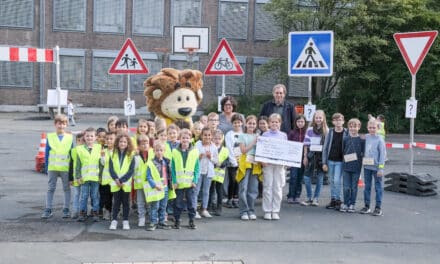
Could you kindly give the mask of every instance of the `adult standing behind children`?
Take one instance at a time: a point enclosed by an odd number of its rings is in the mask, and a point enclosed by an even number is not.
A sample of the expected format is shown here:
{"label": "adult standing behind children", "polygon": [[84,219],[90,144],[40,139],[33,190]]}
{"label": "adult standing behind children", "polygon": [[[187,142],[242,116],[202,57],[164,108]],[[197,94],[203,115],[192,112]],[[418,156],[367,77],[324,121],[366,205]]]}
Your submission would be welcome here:
{"label": "adult standing behind children", "polygon": [[237,101],[231,96],[226,96],[220,101],[222,113],[219,114],[219,121],[218,128],[225,134],[229,131],[233,129],[232,120],[232,116],[237,113],[236,112],[237,106]]}
{"label": "adult standing behind children", "polygon": [[269,116],[274,113],[280,114],[282,118],[281,130],[287,134],[292,130],[295,118],[296,113],[295,112],[294,104],[289,102],[285,98],[287,92],[285,85],[281,84],[276,84],[273,88],[273,99],[265,103],[261,109],[260,116]]}

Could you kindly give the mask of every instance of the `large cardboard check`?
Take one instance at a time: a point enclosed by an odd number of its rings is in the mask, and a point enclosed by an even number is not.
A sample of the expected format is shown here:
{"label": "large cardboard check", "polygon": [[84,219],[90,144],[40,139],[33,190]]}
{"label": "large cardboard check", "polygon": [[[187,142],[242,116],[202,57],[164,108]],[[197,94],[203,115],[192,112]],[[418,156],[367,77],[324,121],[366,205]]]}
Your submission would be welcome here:
{"label": "large cardboard check", "polygon": [[255,159],[255,161],[279,165],[283,165],[291,167],[296,167],[300,168],[302,160],[303,143],[278,139],[274,138],[260,136],[257,140]]}

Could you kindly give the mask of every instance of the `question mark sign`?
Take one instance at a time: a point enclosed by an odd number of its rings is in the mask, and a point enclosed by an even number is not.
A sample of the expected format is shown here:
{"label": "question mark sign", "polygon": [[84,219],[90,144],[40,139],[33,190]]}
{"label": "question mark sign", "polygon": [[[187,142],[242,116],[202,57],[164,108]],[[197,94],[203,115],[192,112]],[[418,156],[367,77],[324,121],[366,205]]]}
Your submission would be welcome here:
{"label": "question mark sign", "polygon": [[413,104],[411,104],[409,105],[410,111],[410,115],[412,115],[412,113],[411,113],[413,108]]}
{"label": "question mark sign", "polygon": [[311,115],[312,109],[309,108],[308,111],[308,115],[310,119],[311,117]]}

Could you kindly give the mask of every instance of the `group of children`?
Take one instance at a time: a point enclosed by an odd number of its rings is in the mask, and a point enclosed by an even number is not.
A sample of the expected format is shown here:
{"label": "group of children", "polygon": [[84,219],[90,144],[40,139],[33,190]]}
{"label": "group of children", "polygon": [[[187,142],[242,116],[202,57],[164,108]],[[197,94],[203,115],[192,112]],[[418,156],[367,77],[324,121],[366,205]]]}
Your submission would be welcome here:
{"label": "group of children", "polygon": [[[301,168],[291,167],[290,172],[288,203],[318,206],[324,174],[328,173],[331,190],[331,202],[325,207],[347,212],[354,212],[357,192],[357,184],[363,166],[365,181],[364,201],[365,205],[359,213],[370,213],[370,191],[373,178],[375,183],[376,197],[374,215],[382,215],[381,207],[385,148],[384,140],[377,135],[378,123],[374,118],[368,121],[369,134],[359,137],[360,122],[357,118],[348,121],[348,130],[344,128],[344,116],[336,112],[332,118],[334,128],[328,129],[324,112],[317,109],[308,128],[304,116],[298,115],[295,121],[295,128],[288,135],[280,131],[282,120],[279,114],[258,118],[252,114],[245,118],[240,114],[234,114],[231,119],[233,129],[224,134],[219,128],[219,115],[214,113],[203,116],[191,127],[185,123],[167,125],[164,119],[148,120],[140,119],[135,135],[130,137],[127,122],[114,116],[108,119],[107,129],[89,128],[76,136],[76,143],[73,136],[65,131],[68,121],[66,115],[55,116],[55,133],[48,133],[46,148],[46,170],[49,178],[46,206],[41,218],[52,217],[52,202],[58,177],[62,178],[64,194],[63,217],[86,221],[89,201],[91,206],[90,217],[94,221],[101,219],[111,220],[109,230],[117,229],[120,210],[122,205],[122,229],[130,229],[128,218],[130,207],[138,209],[138,227],[146,226],[146,212],[149,207],[149,223],[147,230],[181,228],[181,212],[188,211],[189,229],[196,229],[195,218],[211,218],[213,214],[218,216],[222,214],[222,207],[239,208],[240,220],[257,220],[255,202],[260,193],[262,200],[263,218],[267,220],[279,220],[286,171],[284,166],[254,161],[258,136],[301,142],[304,144],[303,159]],[[306,187],[307,199],[301,202],[300,198],[303,179]],[[175,219],[172,227],[166,223],[169,216]],[[312,177],[318,180],[312,194]],[[72,212],[70,211],[71,187],[73,191]],[[224,205],[223,200],[224,192],[228,196]],[[200,212],[196,209],[200,200]],[[341,197],[341,189],[343,189],[343,203]]]}

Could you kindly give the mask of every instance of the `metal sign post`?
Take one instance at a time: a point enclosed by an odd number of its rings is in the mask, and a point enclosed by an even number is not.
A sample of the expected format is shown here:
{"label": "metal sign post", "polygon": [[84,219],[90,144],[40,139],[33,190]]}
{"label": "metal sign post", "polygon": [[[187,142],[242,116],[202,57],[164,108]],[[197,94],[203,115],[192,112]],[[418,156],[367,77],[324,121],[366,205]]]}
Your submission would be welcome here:
{"label": "metal sign post", "polygon": [[56,82],[57,100],[57,113],[60,114],[61,114],[61,98],[60,79],[60,57],[59,53],[60,50],[58,44],[55,48],[56,54]]}

